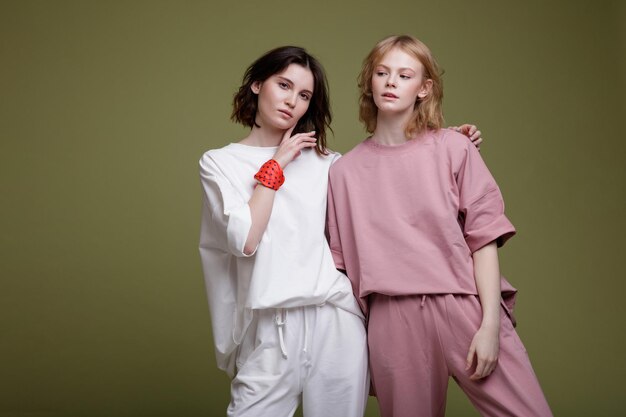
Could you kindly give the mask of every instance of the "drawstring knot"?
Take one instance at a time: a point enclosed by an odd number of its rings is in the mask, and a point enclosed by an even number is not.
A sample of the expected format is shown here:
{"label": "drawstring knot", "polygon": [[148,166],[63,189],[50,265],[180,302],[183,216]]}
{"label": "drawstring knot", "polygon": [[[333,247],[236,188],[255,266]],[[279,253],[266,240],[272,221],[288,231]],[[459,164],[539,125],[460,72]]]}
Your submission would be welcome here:
{"label": "drawstring knot", "polygon": [[278,328],[279,341],[281,352],[284,358],[287,358],[287,354],[285,345],[284,341],[283,328],[286,322],[287,316],[286,310],[281,308],[282,309],[277,309],[277,313],[275,318],[275,322]]}

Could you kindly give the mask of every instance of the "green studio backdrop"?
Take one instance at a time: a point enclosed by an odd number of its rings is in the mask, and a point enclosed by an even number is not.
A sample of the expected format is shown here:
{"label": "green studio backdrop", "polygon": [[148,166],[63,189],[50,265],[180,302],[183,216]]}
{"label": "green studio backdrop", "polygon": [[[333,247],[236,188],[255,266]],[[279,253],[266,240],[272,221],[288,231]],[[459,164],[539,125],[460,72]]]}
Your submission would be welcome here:
{"label": "green studio backdrop", "polygon": [[[470,122],[479,125],[486,140],[481,153],[500,184],[518,234],[500,252],[503,272],[518,289],[518,329],[556,416],[615,416],[626,412],[623,397],[625,366],[623,249],[625,188],[626,5],[619,1],[359,1],[42,1],[0,1],[0,259],[0,416],[224,416],[229,397],[228,378],[216,369],[202,275],[197,248],[201,200],[197,161],[204,151],[240,139],[247,131],[229,122],[231,100],[247,65],[267,49],[284,44],[301,45],[320,58],[328,71],[334,114],[332,148],[344,153],[366,136],[357,120],[356,78],[363,57],[378,39],[393,33],[412,33],[428,44],[445,70],[445,114],[448,125]],[[452,382],[447,415],[478,415]],[[374,400],[370,400],[367,416],[378,416]]]}

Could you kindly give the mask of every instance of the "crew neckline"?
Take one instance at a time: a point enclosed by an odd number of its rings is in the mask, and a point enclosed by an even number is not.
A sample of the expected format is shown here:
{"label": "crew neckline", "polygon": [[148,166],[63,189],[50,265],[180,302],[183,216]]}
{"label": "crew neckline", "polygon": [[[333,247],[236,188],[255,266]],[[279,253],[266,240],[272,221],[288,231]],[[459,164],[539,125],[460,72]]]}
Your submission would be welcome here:
{"label": "crew neckline", "polygon": [[428,131],[422,133],[402,144],[392,145],[381,144],[373,140],[371,136],[362,142],[366,147],[375,152],[383,154],[398,154],[406,152],[416,147],[427,146],[433,144],[434,136],[433,132]]}
{"label": "crew neckline", "polygon": [[250,154],[269,153],[274,154],[279,147],[280,146],[267,146],[269,147],[261,146],[257,146],[244,144],[235,142],[232,142],[227,146],[233,149],[246,153]]}

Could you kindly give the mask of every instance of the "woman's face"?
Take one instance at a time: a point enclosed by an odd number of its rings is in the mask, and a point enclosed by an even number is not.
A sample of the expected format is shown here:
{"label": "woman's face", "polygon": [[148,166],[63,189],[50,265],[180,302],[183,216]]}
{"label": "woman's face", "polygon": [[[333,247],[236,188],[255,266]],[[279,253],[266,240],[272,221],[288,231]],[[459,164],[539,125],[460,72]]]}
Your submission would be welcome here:
{"label": "woman's face", "polygon": [[308,109],[314,88],[314,77],[310,70],[298,64],[289,64],[282,72],[274,74],[263,82],[256,82],[252,84],[252,91],[258,95],[258,103],[256,119],[256,123],[263,127],[269,127],[279,130],[286,130],[295,125]]}
{"label": "woman's face", "polygon": [[423,74],[424,68],[420,61],[398,48],[393,48],[385,54],[375,67],[372,76],[372,91],[373,99],[379,111],[383,113],[398,113],[413,112],[417,99],[426,97],[432,85],[432,81],[424,79]]}

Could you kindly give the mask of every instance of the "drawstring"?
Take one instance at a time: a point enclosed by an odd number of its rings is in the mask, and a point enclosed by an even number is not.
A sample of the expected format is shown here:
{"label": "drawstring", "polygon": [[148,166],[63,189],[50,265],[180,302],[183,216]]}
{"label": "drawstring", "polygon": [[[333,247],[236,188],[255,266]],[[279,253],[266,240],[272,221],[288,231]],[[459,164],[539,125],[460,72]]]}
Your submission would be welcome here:
{"label": "drawstring", "polygon": [[308,326],[307,313],[305,309],[303,309],[304,325],[304,342],[303,353],[307,353],[308,337]]}
{"label": "drawstring", "polygon": [[[287,309],[283,308],[277,308],[276,311],[275,322],[278,329],[279,342],[282,355],[285,359],[288,358],[286,347],[284,339],[284,330],[283,330],[286,325],[287,317]],[[303,354],[308,352],[309,325],[307,316],[308,316],[307,312],[306,307],[302,309],[304,325],[304,345],[302,350]]]}
{"label": "drawstring", "polygon": [[284,358],[287,358],[287,354],[285,345],[284,340],[283,332],[283,328],[285,325],[287,317],[287,313],[285,309],[281,308],[277,309],[277,313],[275,319],[276,324],[278,328],[279,339],[280,349],[281,347],[281,352]]}
{"label": "drawstring", "polygon": [[421,308],[423,308],[425,303],[426,295],[424,294],[423,293],[420,305]]}

